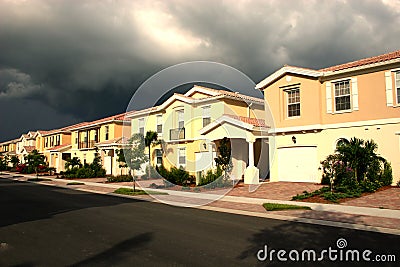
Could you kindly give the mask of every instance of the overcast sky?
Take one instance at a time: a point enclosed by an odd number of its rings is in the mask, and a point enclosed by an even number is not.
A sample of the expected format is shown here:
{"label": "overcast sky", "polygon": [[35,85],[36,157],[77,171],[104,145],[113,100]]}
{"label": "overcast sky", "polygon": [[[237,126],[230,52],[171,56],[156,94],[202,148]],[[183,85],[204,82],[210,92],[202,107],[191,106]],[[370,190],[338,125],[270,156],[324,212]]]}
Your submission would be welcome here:
{"label": "overcast sky", "polygon": [[130,99],[137,88],[150,77],[165,68],[180,63],[191,61],[214,61],[234,67],[250,77],[255,84],[285,64],[314,68],[319,68],[380,54],[400,49],[400,1],[356,0],[342,1],[324,0],[306,1],[185,1],[128,1],[12,0],[0,0],[0,141],[12,139],[29,130],[42,129],[51,129],[86,120],[92,120],[125,111]]}

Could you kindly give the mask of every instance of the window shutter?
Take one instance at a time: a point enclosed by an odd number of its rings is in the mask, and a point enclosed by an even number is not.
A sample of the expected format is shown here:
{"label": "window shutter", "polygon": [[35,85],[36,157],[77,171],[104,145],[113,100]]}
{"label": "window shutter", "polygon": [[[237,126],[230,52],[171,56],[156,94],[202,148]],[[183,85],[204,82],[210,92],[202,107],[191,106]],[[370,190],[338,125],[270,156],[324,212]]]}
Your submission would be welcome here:
{"label": "window shutter", "polygon": [[332,113],[333,109],[332,108],[332,97],[331,82],[326,82],[326,105],[327,113]]}
{"label": "window shutter", "polygon": [[352,98],[353,110],[357,111],[358,109],[359,111],[358,94],[358,87],[357,78],[352,78],[352,86],[351,90],[352,94]]}
{"label": "window shutter", "polygon": [[392,75],[391,71],[386,71],[385,74],[386,92],[386,102],[387,106],[393,106],[393,100],[392,83]]}

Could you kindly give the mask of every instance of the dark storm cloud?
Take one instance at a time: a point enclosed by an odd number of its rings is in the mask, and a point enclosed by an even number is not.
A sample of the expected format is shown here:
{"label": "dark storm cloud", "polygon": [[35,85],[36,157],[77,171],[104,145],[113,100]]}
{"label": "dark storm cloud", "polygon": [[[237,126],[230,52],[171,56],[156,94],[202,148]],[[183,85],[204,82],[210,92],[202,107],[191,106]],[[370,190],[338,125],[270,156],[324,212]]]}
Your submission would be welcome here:
{"label": "dark storm cloud", "polygon": [[[399,1],[237,1],[44,1],[16,1],[0,1],[0,104],[1,140],[12,138],[26,129],[10,119],[10,108],[18,109],[18,115],[40,113],[46,123],[29,124],[30,129],[56,127],[77,121],[94,119],[125,111],[133,92],[149,77],[166,67],[179,63],[196,60],[207,60],[219,62],[235,67],[257,82],[285,64],[297,65],[314,68],[319,68],[398,49],[400,16]],[[155,88],[148,95],[157,95],[159,89]]]}

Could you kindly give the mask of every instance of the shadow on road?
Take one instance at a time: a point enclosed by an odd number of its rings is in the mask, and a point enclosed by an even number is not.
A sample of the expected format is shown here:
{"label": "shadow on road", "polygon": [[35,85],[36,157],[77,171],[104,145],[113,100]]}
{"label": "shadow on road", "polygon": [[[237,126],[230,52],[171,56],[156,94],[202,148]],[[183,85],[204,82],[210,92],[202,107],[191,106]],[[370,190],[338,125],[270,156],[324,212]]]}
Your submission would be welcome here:
{"label": "shadow on road", "polygon": [[95,207],[112,206],[130,202],[139,202],[140,200],[125,199],[116,197],[92,194],[79,191],[42,185],[4,179],[0,179],[0,203],[3,203],[0,207],[0,227],[25,222],[45,219],[61,213]]}
{"label": "shadow on road", "polygon": [[134,252],[141,249],[152,240],[153,234],[149,232],[148,233],[144,233],[129,239],[123,241],[119,243],[107,250],[75,264],[70,266],[91,266],[95,265],[110,266],[114,266],[119,264],[123,262],[127,259],[130,258]]}

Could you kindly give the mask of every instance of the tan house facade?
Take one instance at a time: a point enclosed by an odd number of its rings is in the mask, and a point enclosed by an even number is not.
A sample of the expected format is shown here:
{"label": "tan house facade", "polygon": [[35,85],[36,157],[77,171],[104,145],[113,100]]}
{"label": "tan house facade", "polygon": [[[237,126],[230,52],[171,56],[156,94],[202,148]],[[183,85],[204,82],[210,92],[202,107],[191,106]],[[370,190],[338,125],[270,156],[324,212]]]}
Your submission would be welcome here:
{"label": "tan house facade", "polygon": [[286,181],[321,182],[321,176],[320,161],[324,160],[327,155],[334,153],[337,143],[344,139],[349,140],[353,137],[367,140],[372,139],[378,144],[378,153],[392,163],[394,183],[400,179],[400,50],[391,53],[317,70],[289,66],[285,66],[269,76],[259,83],[255,88],[263,91],[265,100],[274,119],[275,128],[270,130],[269,134],[273,140],[275,145],[274,149],[270,151],[271,161],[271,181]]}

